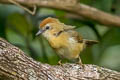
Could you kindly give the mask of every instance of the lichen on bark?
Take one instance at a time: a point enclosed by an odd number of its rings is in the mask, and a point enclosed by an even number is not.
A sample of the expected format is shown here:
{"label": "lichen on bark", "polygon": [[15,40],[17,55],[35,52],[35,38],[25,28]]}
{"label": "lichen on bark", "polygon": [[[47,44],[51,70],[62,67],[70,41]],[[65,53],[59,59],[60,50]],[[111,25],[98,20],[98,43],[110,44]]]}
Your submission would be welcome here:
{"label": "lichen on bark", "polygon": [[25,54],[23,51],[7,42],[7,41],[1,38],[0,39],[0,80],[119,80],[120,78],[120,74],[119,72],[104,68],[100,67],[96,65],[86,64],[84,65],[84,69],[81,65],[77,64],[73,64],[67,63],[62,65],[54,65],[54,66],[47,64],[45,64],[38,62],[27,56]]}

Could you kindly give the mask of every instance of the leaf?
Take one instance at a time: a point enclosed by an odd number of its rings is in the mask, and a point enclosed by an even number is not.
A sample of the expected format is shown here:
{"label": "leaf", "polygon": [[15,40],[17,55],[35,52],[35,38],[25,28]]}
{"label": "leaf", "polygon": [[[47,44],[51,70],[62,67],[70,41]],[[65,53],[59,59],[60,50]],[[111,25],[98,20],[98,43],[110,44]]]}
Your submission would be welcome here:
{"label": "leaf", "polygon": [[[85,49],[84,50],[81,54],[82,61],[85,63],[94,63],[95,61],[93,60],[97,60],[93,57],[97,55],[95,54],[97,53],[93,52],[93,50],[94,52],[93,47],[95,47],[95,45],[88,47]],[[82,26],[84,27],[77,28],[77,30],[83,37],[83,38],[91,40],[96,40],[97,38],[94,32],[91,28],[87,26]]]}
{"label": "leaf", "polygon": [[92,47],[90,48],[91,47],[87,47],[83,52],[81,52],[80,56],[83,63],[84,64],[85,63],[86,64],[90,64],[94,62],[93,53],[92,52]]}
{"label": "leaf", "polygon": [[6,37],[5,34],[5,26],[6,24],[5,23],[7,22],[5,21],[9,14],[13,13],[14,12],[22,12],[20,9],[12,5],[4,5],[0,4],[0,36],[5,38]]}
{"label": "leaf", "polygon": [[112,46],[106,49],[104,52],[100,62],[100,65],[113,69],[119,70],[120,72],[120,58],[119,60],[120,56],[120,45],[114,45],[116,46]]}
{"label": "leaf", "polygon": [[97,40],[97,38],[94,32],[91,28],[87,26],[82,26],[84,27],[77,28],[77,30],[80,34],[81,35],[82,35],[84,39]]}
{"label": "leaf", "polygon": [[20,8],[13,5],[6,5],[0,4],[0,16],[5,18],[9,15],[16,12],[24,12],[24,10]]}
{"label": "leaf", "polygon": [[24,39],[19,35],[15,33],[17,32],[15,32],[9,28],[6,28],[6,32],[5,30],[6,34],[6,37],[8,41],[12,43],[12,44],[25,46],[25,42]]}
{"label": "leaf", "polygon": [[115,9],[115,14],[119,15],[120,13],[120,0],[114,0],[112,8],[114,12]]}
{"label": "leaf", "polygon": [[38,14],[43,15],[50,15],[54,14],[54,10],[52,9],[45,8],[41,8],[40,11],[40,13]]}
{"label": "leaf", "polygon": [[120,28],[112,28],[110,29],[106,32],[102,38],[101,44],[102,42],[101,46],[102,45],[101,49],[102,47],[102,51],[106,48],[110,46],[112,46],[120,44]]}
{"label": "leaf", "polygon": [[15,13],[9,16],[8,17],[7,22],[7,26],[10,26],[13,30],[17,32],[21,35],[23,36],[27,36],[30,31],[29,24],[26,18],[22,15],[18,13]]}
{"label": "leaf", "polygon": [[88,5],[92,3],[94,1],[92,0],[80,0],[80,2]]}
{"label": "leaf", "polygon": [[116,45],[120,45],[120,34],[119,36],[120,32],[120,28],[112,28],[110,29],[102,36],[99,47],[99,58],[97,59],[101,60],[101,58],[104,54],[104,51],[108,48]]}
{"label": "leaf", "polygon": [[110,12],[108,11],[110,11],[112,6],[113,0],[95,0],[93,6],[104,11]]}
{"label": "leaf", "polygon": [[64,17],[64,16],[66,12],[61,10],[54,10],[56,15],[56,16],[63,17]]}

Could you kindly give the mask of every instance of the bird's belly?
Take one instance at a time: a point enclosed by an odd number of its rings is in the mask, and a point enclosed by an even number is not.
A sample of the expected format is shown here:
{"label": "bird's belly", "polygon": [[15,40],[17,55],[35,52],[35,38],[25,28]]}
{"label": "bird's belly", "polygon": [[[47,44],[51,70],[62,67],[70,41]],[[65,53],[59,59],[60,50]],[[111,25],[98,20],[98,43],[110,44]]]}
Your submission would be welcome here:
{"label": "bird's belly", "polygon": [[74,37],[71,37],[67,35],[63,34],[60,35],[60,36],[56,38],[51,38],[53,39],[49,41],[50,45],[54,48],[56,52],[61,58],[65,58],[70,60],[78,58],[80,53],[83,49],[84,44],[82,43],[78,43],[78,41],[76,41]]}
{"label": "bird's belly", "polygon": [[68,59],[69,58],[69,54],[70,54],[68,49],[64,48],[60,48],[56,50],[56,53],[62,58],[64,58]]}
{"label": "bird's belly", "polygon": [[79,57],[80,49],[71,48],[70,46],[65,48],[60,48],[56,50],[57,54],[62,58],[64,58],[70,60],[75,59]]}

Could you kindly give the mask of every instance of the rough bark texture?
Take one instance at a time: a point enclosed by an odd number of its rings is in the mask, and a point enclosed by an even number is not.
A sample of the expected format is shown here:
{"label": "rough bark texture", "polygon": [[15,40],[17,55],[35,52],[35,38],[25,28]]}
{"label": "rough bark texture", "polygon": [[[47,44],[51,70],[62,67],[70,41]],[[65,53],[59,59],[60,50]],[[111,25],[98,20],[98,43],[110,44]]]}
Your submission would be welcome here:
{"label": "rough bark texture", "polygon": [[[85,18],[87,18],[91,20],[93,20],[102,24],[109,26],[113,26],[120,27],[120,18],[119,16],[115,16],[108,13],[106,13],[95,8],[82,4],[77,2],[77,0],[12,0],[13,1],[14,1],[20,4],[24,5],[28,7],[33,7],[33,5],[36,5],[38,7],[44,7],[58,9],[70,12],[76,14]],[[0,0],[0,3],[10,4],[12,2],[10,2],[11,0]]]}
{"label": "rough bark texture", "polygon": [[70,63],[63,64],[61,67],[60,65],[52,66],[48,64],[43,64],[39,62],[35,61],[31,58],[25,55],[25,53],[18,48],[12,45],[5,40],[1,38],[0,39],[0,80],[120,80],[120,73],[109,69],[104,68],[94,65],[90,65],[86,64],[84,67],[84,68],[77,64],[68,64]]}

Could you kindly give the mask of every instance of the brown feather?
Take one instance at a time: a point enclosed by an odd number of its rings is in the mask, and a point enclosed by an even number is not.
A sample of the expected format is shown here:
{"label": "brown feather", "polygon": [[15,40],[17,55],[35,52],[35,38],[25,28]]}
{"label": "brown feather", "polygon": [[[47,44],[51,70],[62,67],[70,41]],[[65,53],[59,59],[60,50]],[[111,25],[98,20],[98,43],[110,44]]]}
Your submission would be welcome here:
{"label": "brown feather", "polygon": [[71,37],[75,37],[73,38],[79,42],[77,43],[84,43],[89,46],[95,44],[97,44],[99,42],[95,40],[91,40],[83,39],[83,37],[79,34],[77,34],[79,33],[73,30],[69,30],[67,31]]}
{"label": "brown feather", "polygon": [[95,40],[91,40],[83,39],[85,43],[89,46],[95,44],[96,44],[99,42]]}
{"label": "brown feather", "polygon": [[46,24],[51,23],[58,23],[58,20],[54,18],[49,17],[45,19],[40,23],[40,26],[41,28],[45,26]]}
{"label": "brown feather", "polygon": [[79,33],[74,30],[72,28],[71,30],[67,30],[68,34],[72,37],[74,37],[74,39],[80,43],[83,43],[83,39],[81,35],[79,34],[77,34]]}

